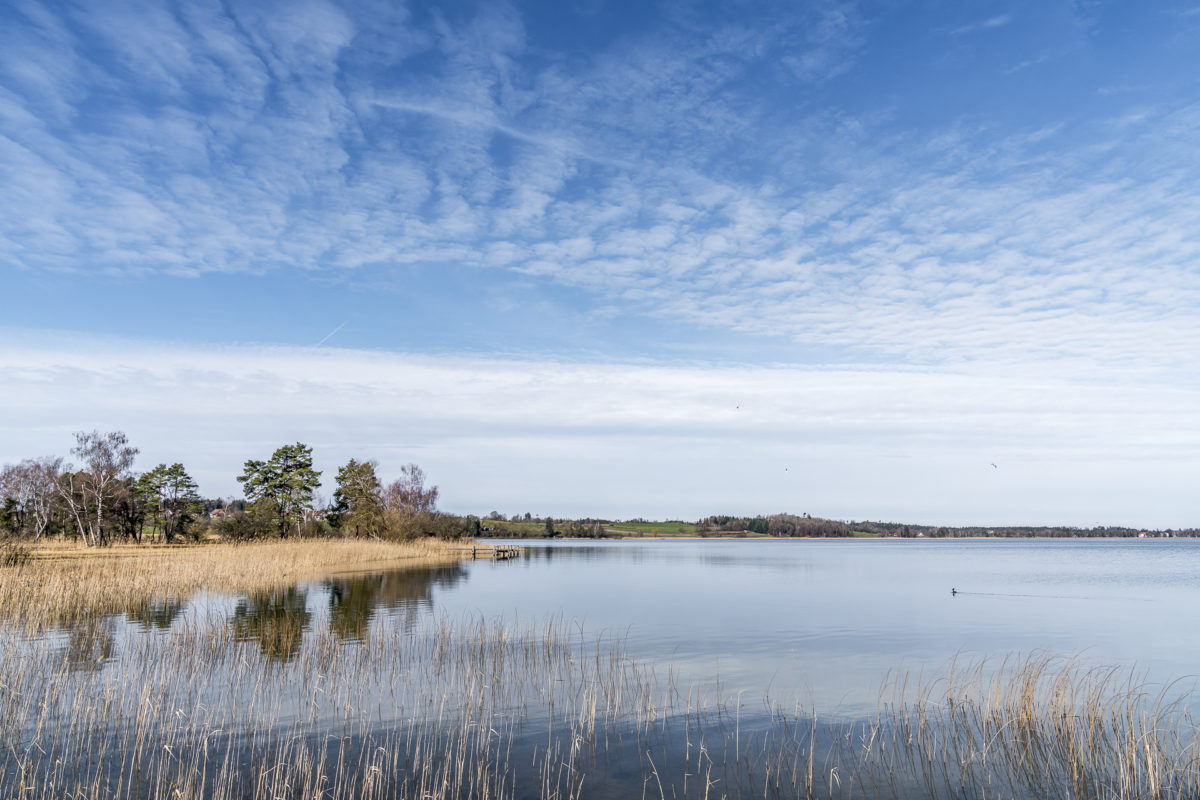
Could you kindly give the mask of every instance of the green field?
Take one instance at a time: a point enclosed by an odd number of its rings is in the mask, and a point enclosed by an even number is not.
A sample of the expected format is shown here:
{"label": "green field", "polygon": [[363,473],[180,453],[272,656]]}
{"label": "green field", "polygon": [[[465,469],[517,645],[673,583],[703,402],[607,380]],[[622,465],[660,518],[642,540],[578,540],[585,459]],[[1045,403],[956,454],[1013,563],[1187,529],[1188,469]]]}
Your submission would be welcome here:
{"label": "green field", "polygon": [[696,536],[696,524],[677,521],[654,522],[638,521],[629,522],[615,522],[604,526],[605,530],[613,535],[636,536]]}
{"label": "green field", "polygon": [[483,530],[483,536],[489,538],[537,538],[544,537],[546,532],[545,523],[541,521],[481,520],[481,526]]}

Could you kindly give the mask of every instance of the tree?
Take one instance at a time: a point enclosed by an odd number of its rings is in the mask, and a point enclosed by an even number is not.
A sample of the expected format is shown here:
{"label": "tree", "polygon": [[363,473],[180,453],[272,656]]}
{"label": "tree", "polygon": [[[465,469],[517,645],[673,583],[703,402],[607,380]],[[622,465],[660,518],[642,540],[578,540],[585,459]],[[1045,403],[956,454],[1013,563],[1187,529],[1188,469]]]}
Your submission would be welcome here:
{"label": "tree", "polygon": [[13,508],[21,528],[32,527],[33,539],[41,538],[47,531],[53,514],[57,495],[57,485],[62,469],[62,459],[57,457],[45,457],[37,459],[27,459],[15,465],[6,465],[0,473],[0,498],[13,500]]}
{"label": "tree", "polygon": [[75,433],[76,445],[70,452],[83,461],[77,473],[70,465],[58,482],[59,495],[67,504],[80,535],[88,546],[96,546],[104,543],[105,513],[121,481],[128,477],[139,450],[129,445],[126,435],[120,431],[103,434],[94,431]]}
{"label": "tree", "polygon": [[10,496],[3,496],[3,505],[0,509],[0,527],[8,536],[19,536],[23,531],[25,524],[25,513],[16,500]]}
{"label": "tree", "polygon": [[378,538],[385,524],[382,488],[376,473],[376,461],[359,462],[352,458],[348,463],[339,469],[336,477],[337,485],[333,498],[331,524],[352,532],[356,536],[367,535]]}
{"label": "tree", "polygon": [[139,476],[132,488],[132,492],[144,504],[145,516],[151,517],[152,529],[163,533],[166,524],[164,514],[165,509],[160,502],[162,487],[161,469],[165,465],[161,465]]}
{"label": "tree", "polygon": [[383,494],[384,510],[388,537],[408,540],[424,535],[432,535],[444,538],[458,538],[468,529],[466,525],[459,525],[448,517],[437,512],[436,503],[439,491],[436,486],[425,487],[425,472],[415,464],[409,464],[402,468],[400,478],[389,484]]}
{"label": "tree", "polygon": [[128,478],[119,482],[114,488],[110,505],[111,510],[110,515],[117,531],[126,538],[141,543],[148,511],[152,502],[141,489],[140,481]]}
{"label": "tree", "polygon": [[266,511],[258,505],[252,505],[248,511],[238,510],[227,513],[215,521],[213,527],[222,539],[233,541],[243,541],[262,538],[278,532],[278,522],[273,511]]}
{"label": "tree", "polygon": [[169,465],[160,464],[139,478],[138,490],[146,499],[151,510],[158,520],[164,540],[170,542],[175,538],[185,536],[188,527],[201,511],[201,499],[198,493],[198,486],[180,463]]}
{"label": "tree", "polygon": [[294,445],[286,445],[276,449],[269,461],[247,460],[244,466],[243,474],[238,477],[247,500],[264,507],[276,516],[281,538],[285,536],[290,525],[294,522],[298,536],[300,532],[304,509],[312,509],[313,494],[318,485],[321,472],[312,468],[312,448],[297,441]]}
{"label": "tree", "polygon": [[415,514],[433,513],[436,509],[436,503],[439,492],[438,487],[432,486],[426,489],[424,485],[426,477],[424,472],[418,465],[411,463],[401,468],[401,477],[389,485],[386,494],[386,503],[388,508],[402,513]]}

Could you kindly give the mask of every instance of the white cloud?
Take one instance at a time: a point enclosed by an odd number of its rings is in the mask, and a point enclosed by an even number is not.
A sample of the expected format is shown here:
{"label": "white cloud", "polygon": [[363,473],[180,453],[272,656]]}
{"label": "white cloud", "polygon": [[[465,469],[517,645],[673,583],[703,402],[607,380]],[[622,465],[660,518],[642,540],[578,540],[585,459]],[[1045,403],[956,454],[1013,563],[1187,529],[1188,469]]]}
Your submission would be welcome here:
{"label": "white cloud", "polygon": [[386,475],[415,460],[442,486],[447,507],[463,512],[534,511],[568,515],[696,517],[710,513],[800,511],[846,518],[887,517],[938,523],[973,522],[1194,525],[1194,477],[1200,469],[1200,389],[1148,388],[1113,380],[1082,382],[1055,376],[996,376],[964,370],[864,370],[546,362],[464,357],[434,358],[332,348],[196,347],[9,331],[0,361],[0,379],[7,389],[0,403],[0,462],[67,450],[74,429],[124,429],[143,450],[139,467],[179,460],[191,469],[207,494],[236,493],[234,477],[243,462],[296,439],[312,444],[327,477],[350,456],[378,458]]}
{"label": "white cloud", "polygon": [[1009,14],[996,15],[971,23],[955,28],[949,31],[953,35],[960,35],[1007,26],[1013,21],[1013,16]]}
{"label": "white cloud", "polygon": [[[471,133],[445,156],[459,159],[467,146],[480,157],[468,166],[435,160],[432,171],[412,154],[349,156],[332,133],[275,134],[269,129],[244,139],[263,159],[239,176],[226,164],[221,181],[178,175],[165,193],[134,177],[119,185],[89,169],[62,168],[15,144],[10,147],[15,203],[37,191],[42,218],[11,214],[7,218],[21,229],[5,239],[17,261],[58,265],[77,262],[87,254],[109,269],[264,269],[278,266],[351,268],[367,264],[462,261],[468,264],[500,264],[564,284],[578,286],[639,311],[749,332],[787,336],[809,344],[857,348],[869,359],[1067,359],[1092,370],[1126,364],[1176,364],[1197,352],[1195,319],[1197,244],[1180,232],[1195,229],[1200,216],[1187,171],[1176,162],[1137,180],[1121,177],[1120,162],[1108,162],[1114,179],[1079,183],[1070,168],[1030,161],[1013,167],[979,160],[930,173],[893,161],[887,170],[869,166],[890,161],[883,146],[860,151],[864,177],[798,196],[714,180],[672,163],[616,172],[577,199],[561,194],[585,161],[525,137],[506,171],[491,166]],[[148,143],[140,158],[153,158],[156,136],[186,143],[196,121],[178,114],[127,124],[122,147]],[[311,209],[289,209],[297,196],[322,199]],[[874,176],[890,170],[894,182],[881,186]],[[93,196],[96,206],[80,214],[79,202]],[[12,249],[32,237],[39,248]],[[1024,147],[1037,146],[1045,137],[1030,135]]]}
{"label": "white cloud", "polygon": [[[1172,520],[1182,477],[1148,463],[1185,464],[1168,433],[1193,443],[1196,421],[1185,412],[1200,377],[1200,207],[1195,105],[1127,104],[1094,121],[1045,120],[1002,130],[968,119],[905,130],[885,107],[851,112],[811,98],[855,63],[870,24],[850,4],[814,3],[808,11],[709,25],[678,9],[664,27],[624,34],[603,51],[578,56],[545,50],[510,8],[487,6],[477,19],[415,22],[404,9],[304,3],[283,14],[197,2],[135,14],[119,4],[78,7],[64,20],[23,5],[24,23],[0,34],[0,262],[5,268],[130,274],[274,271],[282,281],[324,270],[350,281],[387,282],[390,270],[456,265],[517,272],[543,284],[584,290],[606,314],[622,313],[793,342],[830,369],[813,371],[568,365],[336,353],[235,349],[223,354],[123,344],[80,360],[67,349],[31,348],[28,364],[4,367],[30,399],[6,398],[8,418],[37,421],[11,427],[12,459],[78,427],[144,425],[143,442],[190,442],[214,489],[224,492],[239,461],[281,439],[317,436],[340,459],[385,440],[412,446],[447,470],[446,491],[474,511],[513,494],[493,487],[525,477],[519,498],[566,497],[583,514],[601,473],[643,504],[629,513],[697,513],[732,480],[747,502],[796,508],[784,486],[753,478],[760,463],[800,448],[808,462],[838,465],[805,476],[829,492],[803,509],[849,516],[868,506],[939,516],[940,483],[1000,515],[1026,511],[1055,521],[1084,507],[1059,508],[1042,485],[1104,488],[1097,507],[1137,522],[1148,507]],[[1012,485],[1013,508],[962,481],[971,445],[1030,465]],[[721,416],[746,393],[772,409],[755,423]],[[562,481],[535,453],[567,452],[578,493]],[[956,29],[959,34],[1012,24],[1001,14]],[[103,62],[81,28],[118,55]],[[677,472],[661,495],[638,489]],[[192,417],[204,434],[178,438]],[[849,488],[868,475],[867,501]],[[694,465],[727,463],[720,475]],[[780,94],[756,94],[763,80]]]}

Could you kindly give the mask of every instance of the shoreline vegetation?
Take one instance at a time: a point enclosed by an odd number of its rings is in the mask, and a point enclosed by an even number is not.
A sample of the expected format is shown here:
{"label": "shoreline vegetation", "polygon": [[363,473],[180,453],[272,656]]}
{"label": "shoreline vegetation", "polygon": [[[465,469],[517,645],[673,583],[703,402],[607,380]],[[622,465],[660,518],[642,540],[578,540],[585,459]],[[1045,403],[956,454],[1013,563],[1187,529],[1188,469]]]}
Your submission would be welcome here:
{"label": "shoreline vegetation", "polygon": [[750,517],[712,516],[693,522],[678,520],[656,521],[641,519],[622,521],[588,518],[578,520],[540,518],[525,514],[507,518],[495,512],[480,521],[481,536],[493,538],[532,539],[541,538],[684,539],[852,539],[917,538],[991,539],[1006,538],[1084,538],[1105,539],[1128,538],[1200,538],[1200,529],[1150,529],[1110,526],[1083,528],[1064,526],[966,526],[950,527],[874,521],[841,521],[801,515],[783,514]]}
{"label": "shoreline vegetation", "polygon": [[[124,613],[153,604],[184,601],[201,591],[233,593],[263,591],[293,585],[300,581],[357,572],[451,564],[471,556],[472,547],[436,539],[401,542],[366,540],[290,539],[259,542],[179,545],[117,544],[102,548],[89,548],[76,543],[44,540],[24,547],[18,563],[0,567],[0,621],[32,633],[70,625],[82,620]],[[492,548],[482,543],[474,545],[477,553],[487,555]]]}
{"label": "shoreline vegetation", "polygon": [[1199,528],[1154,530],[1115,526],[963,526],[953,527],[877,521],[848,521],[785,513],[753,516],[713,515],[694,521],[615,520],[595,518],[566,519],[525,513],[506,516],[495,510],[484,516],[445,513],[437,508],[439,490],[416,464],[406,464],[391,483],[380,478],[376,461],[352,458],[335,472],[333,497],[326,503],[318,496],[322,473],[314,469],[312,448],[301,442],[280,446],[266,459],[247,459],[238,478],[244,498],[204,498],[182,463],[160,464],[142,473],[133,470],[139,451],[122,432],[80,431],[70,452],[78,464],[56,456],[32,458],[0,468],[0,541],[0,565],[22,556],[15,542],[39,542],[57,537],[95,548],[119,543],[156,544],[217,540],[240,542],[304,537],[412,541],[431,536],[449,540],[478,537],[503,538],[1087,538],[1167,538],[1200,536]]}
{"label": "shoreline vegetation", "polygon": [[[440,574],[489,547],[476,537],[830,538],[1044,535],[1133,536],[1133,529],[935,529],[889,523],[848,522],[785,514],[762,517],[714,516],[693,523],[450,515],[436,509],[438,489],[411,463],[388,485],[379,479],[374,462],[352,460],[340,469],[332,502],[318,502],[310,449],[302,443],[280,447],[267,459],[244,462],[245,500],[205,501],[179,463],[133,473],[134,450],[121,433],[76,435],[77,467],[46,458],[5,467],[0,477],[5,537],[0,543],[0,742],[0,800],[95,800],[133,797],[273,800],[278,797],[581,800],[588,797],[702,798],[769,797],[1187,798],[1200,796],[1200,744],[1192,715],[1200,700],[1187,686],[1151,686],[1132,673],[1039,654],[1000,663],[951,664],[932,681],[900,673],[880,687],[875,711],[847,716],[790,698],[750,698],[717,682],[679,687],[670,662],[645,663],[630,657],[620,636],[588,634],[576,620],[518,621],[407,616],[396,624],[371,625],[348,588],[324,620],[310,611],[299,581],[408,567]],[[203,601],[182,617],[181,604],[202,592],[246,594],[228,614]],[[409,591],[393,573],[388,591]]]}
{"label": "shoreline vegetation", "polygon": [[741,797],[888,798],[1188,798],[1200,791],[1197,738],[1186,712],[1189,694],[1142,683],[1132,674],[1038,654],[997,664],[951,665],[932,681],[900,673],[881,686],[875,711],[845,719],[796,701],[676,684],[668,665],[648,665],[629,657],[619,637],[586,638],[563,621],[530,624],[475,619],[388,627],[348,642],[327,631],[308,640],[292,659],[276,662],[222,625],[200,621],[170,636],[143,636],[125,645],[113,670],[71,668],[55,644],[44,639],[18,647],[0,636],[0,734],[4,800],[131,797],[269,800],[277,797],[579,800],[590,796],[712,799]]}
{"label": "shoreline vegetation", "polygon": [[[1150,685],[1131,672],[1038,653],[1005,661],[952,663],[930,678],[897,673],[880,687],[875,710],[848,717],[789,698],[751,698],[713,684],[678,686],[670,664],[631,659],[620,637],[583,634],[572,622],[426,618],[382,627],[317,626],[300,639],[288,623],[262,607],[256,617],[199,615],[155,632],[128,629],[113,650],[114,622],[86,621],[88,615],[139,614],[143,606],[196,591],[266,591],[307,578],[392,567],[450,565],[471,552],[463,544],[434,539],[406,542],[288,538],[261,542],[186,545],[114,544],[99,549],[54,540],[37,543],[23,563],[0,568],[0,736],[9,746],[0,756],[0,800],[194,797],[209,800],[290,797],[532,798],[574,800],[595,796],[627,796],[635,784],[653,798],[814,797],[1189,798],[1200,794],[1200,743],[1192,715],[1198,701],[1193,687]],[[69,627],[68,643],[49,632]],[[278,613],[303,614],[301,603]]]}

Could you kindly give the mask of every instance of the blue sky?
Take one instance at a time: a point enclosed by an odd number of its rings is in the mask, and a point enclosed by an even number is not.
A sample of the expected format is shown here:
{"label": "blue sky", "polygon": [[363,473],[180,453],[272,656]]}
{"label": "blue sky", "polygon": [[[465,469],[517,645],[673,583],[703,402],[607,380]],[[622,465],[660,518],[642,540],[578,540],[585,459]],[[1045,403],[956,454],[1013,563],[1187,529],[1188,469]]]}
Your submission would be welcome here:
{"label": "blue sky", "polygon": [[350,456],[376,458],[385,474],[415,460],[431,474],[451,511],[694,518],[709,513],[778,511],[945,522],[1200,525],[1200,7],[1194,3],[1072,2],[537,3],[15,3],[0,12],[0,462],[68,450],[71,430],[123,428],[143,449],[142,468],[180,459],[212,495],[234,494],[240,463],[294,439],[311,442],[329,475]]}

